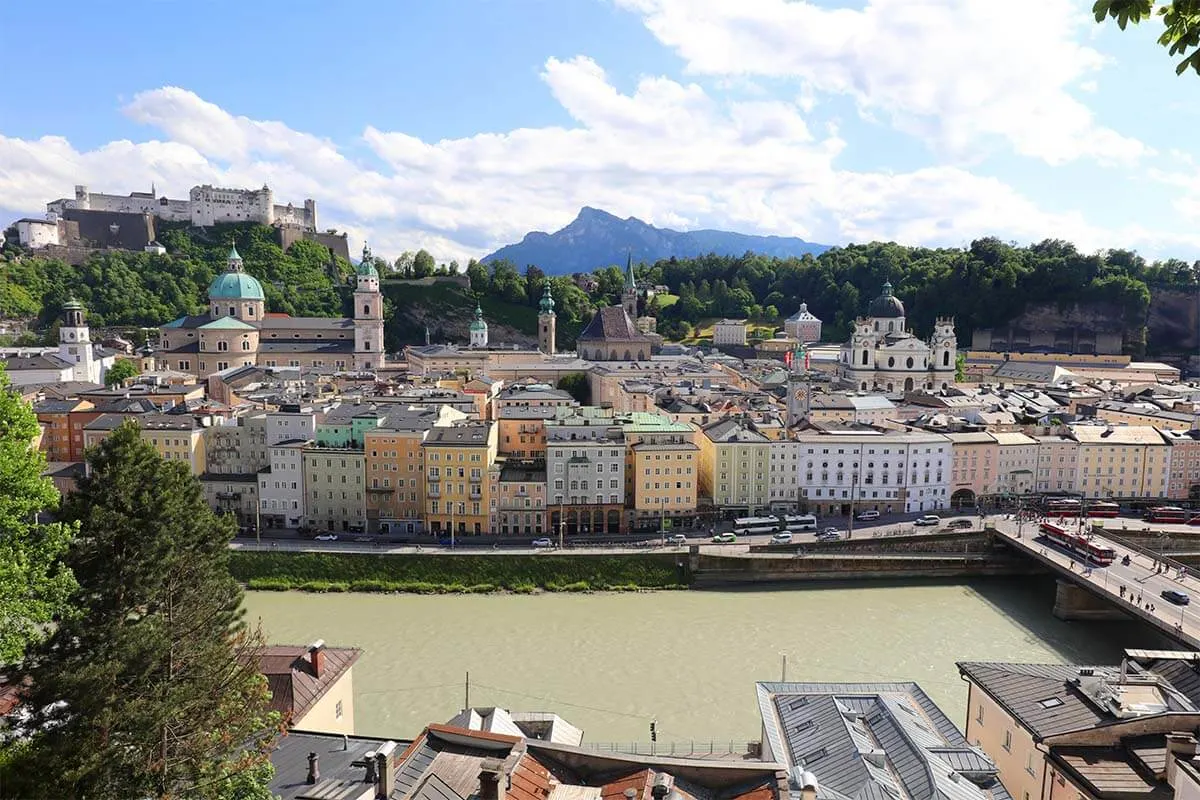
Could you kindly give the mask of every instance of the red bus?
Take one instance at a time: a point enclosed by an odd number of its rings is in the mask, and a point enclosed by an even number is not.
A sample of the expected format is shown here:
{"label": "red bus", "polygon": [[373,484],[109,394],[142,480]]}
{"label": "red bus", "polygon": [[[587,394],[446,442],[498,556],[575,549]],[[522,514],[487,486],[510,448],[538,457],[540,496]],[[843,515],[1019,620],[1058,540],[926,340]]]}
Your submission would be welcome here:
{"label": "red bus", "polygon": [[1077,499],[1067,499],[1057,499],[1048,501],[1046,505],[1045,515],[1051,517],[1063,517],[1080,516],[1082,508],[1081,502]]}
{"label": "red bus", "polygon": [[1074,555],[1084,560],[1089,561],[1098,566],[1107,566],[1112,564],[1116,557],[1116,553],[1113,548],[1092,542],[1088,537],[1081,534],[1072,532],[1057,524],[1048,522],[1042,522],[1039,527],[1042,536],[1049,541],[1067,550]]}
{"label": "red bus", "polygon": [[1185,510],[1179,507],[1167,506],[1151,508],[1145,515],[1145,519],[1150,522],[1173,523],[1185,523],[1189,521],[1189,515]]}
{"label": "red bus", "polygon": [[1092,518],[1113,518],[1117,517],[1120,511],[1120,507],[1117,503],[1107,502],[1097,502],[1087,506],[1086,515]]}

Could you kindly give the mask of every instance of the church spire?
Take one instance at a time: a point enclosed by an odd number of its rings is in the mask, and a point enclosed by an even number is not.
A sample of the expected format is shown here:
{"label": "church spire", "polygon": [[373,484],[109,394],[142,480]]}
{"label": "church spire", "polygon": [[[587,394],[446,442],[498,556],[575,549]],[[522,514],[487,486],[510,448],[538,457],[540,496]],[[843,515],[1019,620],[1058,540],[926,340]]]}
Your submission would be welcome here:
{"label": "church spire", "polygon": [[630,290],[636,290],[636,282],[632,260],[632,254],[630,250],[627,256],[627,262],[625,280],[625,289]]}

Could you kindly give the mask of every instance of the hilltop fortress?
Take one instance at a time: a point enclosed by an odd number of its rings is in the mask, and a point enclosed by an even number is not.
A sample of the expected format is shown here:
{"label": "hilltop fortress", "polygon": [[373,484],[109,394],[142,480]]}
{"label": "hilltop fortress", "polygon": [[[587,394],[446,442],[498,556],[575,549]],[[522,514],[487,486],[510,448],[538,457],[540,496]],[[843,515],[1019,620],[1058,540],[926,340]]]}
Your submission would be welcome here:
{"label": "hilltop fortress", "polygon": [[301,207],[275,204],[272,190],[266,184],[260,189],[233,189],[216,187],[206,184],[191,188],[188,199],[174,200],[158,196],[153,185],[150,192],[134,192],[126,196],[90,192],[86,185],[76,185],[74,198],[61,198],[47,204],[47,213],[62,217],[68,209],[123,213],[148,214],[165,221],[185,221],[198,228],[224,222],[253,222],[268,225],[291,226],[313,231],[317,229],[316,201],[307,198]]}

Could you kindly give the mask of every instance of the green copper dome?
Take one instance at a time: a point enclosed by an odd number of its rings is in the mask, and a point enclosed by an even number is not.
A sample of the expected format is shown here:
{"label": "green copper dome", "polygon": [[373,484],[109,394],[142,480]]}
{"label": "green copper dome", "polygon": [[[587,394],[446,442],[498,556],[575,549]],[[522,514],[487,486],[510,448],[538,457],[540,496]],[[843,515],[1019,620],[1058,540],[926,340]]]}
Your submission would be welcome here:
{"label": "green copper dome", "polygon": [[549,282],[545,282],[543,295],[539,303],[539,309],[540,313],[547,314],[554,313],[554,301],[552,296]]}
{"label": "green copper dome", "polygon": [[378,278],[379,274],[374,265],[372,255],[368,245],[364,243],[362,258],[356,268],[356,275],[362,277],[373,277]]}
{"label": "green copper dome", "polygon": [[216,277],[210,284],[208,288],[208,296],[210,300],[243,299],[264,301],[265,297],[261,284],[256,278],[246,273],[238,271],[228,271]]}
{"label": "green copper dome", "polygon": [[474,321],[470,324],[470,331],[483,331],[487,329],[487,325],[483,318],[481,307],[477,304]]}

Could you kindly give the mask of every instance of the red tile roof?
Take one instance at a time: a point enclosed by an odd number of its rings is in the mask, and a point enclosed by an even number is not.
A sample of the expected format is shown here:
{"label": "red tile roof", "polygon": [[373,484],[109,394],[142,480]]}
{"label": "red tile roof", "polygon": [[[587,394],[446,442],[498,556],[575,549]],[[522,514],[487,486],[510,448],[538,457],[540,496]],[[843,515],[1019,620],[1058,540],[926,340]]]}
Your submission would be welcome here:
{"label": "red tile roof", "polygon": [[649,791],[652,786],[653,777],[650,768],[641,768],[621,778],[605,784],[601,789],[601,800],[625,800],[624,795],[625,790],[631,788],[637,792],[636,800],[644,800],[650,797]]}
{"label": "red tile roof", "polygon": [[361,649],[326,647],[322,648],[323,666],[319,678],[309,658],[309,646],[283,645],[274,645],[264,648],[259,657],[260,669],[266,677],[271,694],[270,708],[284,714],[292,724],[302,718],[331,687],[349,670],[362,653]]}

